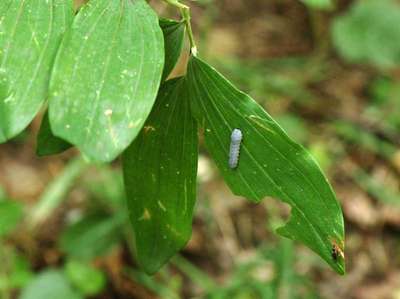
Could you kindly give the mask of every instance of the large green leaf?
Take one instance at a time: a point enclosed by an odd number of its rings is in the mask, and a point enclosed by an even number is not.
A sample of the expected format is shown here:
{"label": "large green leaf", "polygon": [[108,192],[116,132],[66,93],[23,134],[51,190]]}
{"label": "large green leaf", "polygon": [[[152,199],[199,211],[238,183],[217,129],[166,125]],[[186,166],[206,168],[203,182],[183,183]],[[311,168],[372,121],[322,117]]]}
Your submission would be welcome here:
{"label": "large green leaf", "polygon": [[44,156],[53,155],[61,153],[70,148],[72,145],[64,140],[54,135],[51,129],[47,110],[42,120],[40,129],[37,138],[36,152],[38,156]]}
{"label": "large green leaf", "polygon": [[81,299],[83,298],[79,293],[72,289],[72,288],[65,276],[59,271],[55,270],[48,270],[41,273],[33,280],[27,286],[22,292],[19,298],[22,299],[63,299]]}
{"label": "large green leaf", "polygon": [[160,26],[163,31],[165,47],[165,62],[162,80],[163,82],[169,76],[171,72],[174,68],[180,56],[182,51],[184,38],[185,28],[185,24],[183,21],[179,22],[174,20],[166,19],[160,19]]}
{"label": "large green leaf", "polygon": [[[301,241],[317,253],[324,259],[339,273],[344,273],[344,262],[342,258],[336,260],[332,255],[332,250],[336,245],[343,249],[344,227],[341,209],[333,191],[317,164],[305,149],[290,139],[274,120],[255,102],[247,95],[238,90],[214,69],[197,58],[192,57],[189,63],[187,82],[191,100],[193,113],[204,128],[206,145],[217,164],[224,178],[234,193],[257,202],[266,196],[270,196],[281,199],[290,205],[292,209],[290,220],[285,226],[279,229],[278,233],[289,238]],[[228,168],[228,156],[230,144],[230,136],[234,128],[239,128],[243,134],[238,169],[232,169]]]}
{"label": "large green leaf", "polygon": [[53,61],[63,33],[73,17],[72,4],[70,0],[51,0],[47,1],[37,0],[30,0],[6,1],[2,0],[0,6],[0,142],[4,142],[18,134],[30,123],[41,107],[46,98],[50,73]]}
{"label": "large green leaf", "polygon": [[154,273],[172,256],[186,244],[191,235],[192,217],[196,194],[196,185],[198,142],[196,121],[191,117],[190,106],[184,88],[184,79],[175,79],[166,82],[161,88],[154,108],[140,135],[123,155],[123,169],[129,209],[135,235],[138,262],[147,273]]}
{"label": "large green leaf", "polygon": [[163,37],[156,15],[144,0],[98,0],[90,1],[81,9],[64,38],[57,57],[50,85],[49,113],[52,130],[58,136],[77,146],[89,159],[100,161],[111,161],[129,145],[141,129],[154,103],[161,78],[164,60]]}

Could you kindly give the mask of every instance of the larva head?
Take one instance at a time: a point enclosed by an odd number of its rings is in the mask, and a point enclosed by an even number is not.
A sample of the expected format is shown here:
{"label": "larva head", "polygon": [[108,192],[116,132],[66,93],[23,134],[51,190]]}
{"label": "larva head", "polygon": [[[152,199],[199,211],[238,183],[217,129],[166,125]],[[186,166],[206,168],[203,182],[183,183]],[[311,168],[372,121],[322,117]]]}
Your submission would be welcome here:
{"label": "larva head", "polygon": [[234,141],[241,141],[243,137],[243,135],[240,129],[234,129],[232,132],[231,136],[231,140]]}

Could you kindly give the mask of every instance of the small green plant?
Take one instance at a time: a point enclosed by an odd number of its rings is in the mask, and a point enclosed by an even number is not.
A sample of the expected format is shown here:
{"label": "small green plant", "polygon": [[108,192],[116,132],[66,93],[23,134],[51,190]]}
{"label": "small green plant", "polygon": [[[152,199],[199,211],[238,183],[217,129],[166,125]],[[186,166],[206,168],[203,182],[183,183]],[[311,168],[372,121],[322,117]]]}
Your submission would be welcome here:
{"label": "small green plant", "polygon": [[88,296],[95,295],[105,287],[105,279],[102,272],[87,265],[76,262],[70,262],[66,264],[65,270],[48,269],[38,274],[22,291],[20,297],[22,299],[34,299],[38,298],[45,299],[59,298],[66,299],[82,299]]}
{"label": "small green plant", "polygon": [[[195,202],[199,128],[204,132],[205,144],[226,182],[234,193],[257,203],[267,196],[278,198],[291,206],[291,216],[288,222],[276,231],[282,236],[302,242],[318,254],[338,273],[344,274],[344,228],[342,212],[333,190],[314,159],[303,147],[292,140],[267,112],[248,95],[240,91],[212,66],[200,58],[192,31],[189,7],[176,0],[164,0],[181,12],[182,20],[160,20],[145,0],[91,0],[74,15],[71,0],[46,1],[28,0],[7,0],[0,3],[0,142],[6,142],[24,130],[43,107],[48,107],[39,133],[37,151],[39,155],[57,154],[72,146],[77,147],[87,160],[95,162],[111,162],[121,155],[128,208],[134,234],[134,243],[138,262],[147,273],[155,273],[189,241]],[[108,238],[118,237],[115,232],[126,214],[121,217],[104,219],[106,215],[95,215],[84,220],[66,233],[61,246],[72,254],[94,254],[72,244],[90,228],[94,229],[88,235],[104,239],[96,250],[107,250]],[[235,127],[243,132],[238,168],[232,169],[228,166],[230,136]],[[190,43],[190,56],[185,76],[167,80],[183,50],[185,34]],[[30,286],[43,299],[40,286],[49,282],[64,289],[70,288],[59,272],[49,271]],[[79,288],[78,277],[74,276],[71,281]],[[82,162],[77,162],[76,171],[71,174],[78,173]],[[69,264],[69,270],[80,268],[75,264]],[[55,186],[54,193],[63,194]]]}
{"label": "small green plant", "polygon": [[7,245],[4,241],[18,226],[23,215],[22,205],[14,201],[7,198],[0,187],[0,262],[2,266],[0,268],[0,298],[9,299],[12,290],[23,287],[28,283],[32,276],[29,263],[25,258],[17,253],[12,247]]}
{"label": "small green plant", "polygon": [[[21,289],[21,295],[17,298],[28,299],[50,299],[55,298],[80,299],[99,294],[104,289],[106,280],[103,272],[92,265],[93,259],[101,251],[97,248],[96,255],[84,258],[73,253],[80,251],[85,244],[94,247],[99,245],[99,241],[104,237],[104,234],[100,235],[89,224],[86,230],[90,233],[83,234],[79,238],[73,239],[76,225],[69,227],[64,234],[60,242],[62,244],[64,238],[72,238],[71,244],[77,246],[71,253],[68,249],[62,248],[65,252],[67,260],[60,268],[46,268],[36,274],[32,270],[33,267],[28,259],[17,250],[12,244],[8,244],[7,239],[16,228],[22,225],[23,218],[23,212],[22,205],[14,201],[8,199],[0,193],[0,261],[2,265],[0,272],[0,295],[2,299],[8,299],[12,298],[15,291]],[[110,242],[109,238],[103,242]],[[26,218],[30,219],[30,214]],[[110,246],[114,245],[111,241]]]}
{"label": "small green plant", "polygon": [[332,32],[333,40],[334,44],[342,56],[351,62],[364,63],[368,63],[384,69],[393,68],[400,66],[400,47],[398,41],[400,38],[400,29],[398,25],[400,21],[400,7],[396,1],[390,0],[367,0],[365,1],[356,1],[348,12],[335,20]]}

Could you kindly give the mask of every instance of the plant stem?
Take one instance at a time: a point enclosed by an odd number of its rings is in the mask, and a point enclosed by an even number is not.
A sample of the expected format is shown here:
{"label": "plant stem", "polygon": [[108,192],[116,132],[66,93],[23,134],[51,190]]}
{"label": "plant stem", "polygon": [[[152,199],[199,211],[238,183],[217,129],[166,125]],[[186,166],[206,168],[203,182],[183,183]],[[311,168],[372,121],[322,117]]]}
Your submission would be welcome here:
{"label": "plant stem", "polygon": [[191,280],[196,282],[202,289],[210,292],[211,290],[215,290],[219,287],[218,286],[213,280],[209,278],[209,276],[186,259],[178,254],[172,258],[170,262],[175,266],[181,271],[188,276]]}
{"label": "plant stem", "polygon": [[191,24],[191,18],[190,7],[181,3],[177,0],[163,0],[168,4],[174,6],[180,9],[181,14],[186,26],[186,29],[188,34],[191,51],[191,55],[197,56],[197,48],[194,37]]}
{"label": "plant stem", "polygon": [[35,206],[30,215],[30,220],[29,225],[33,228],[45,221],[50,214],[60,205],[73,184],[76,180],[89,165],[85,162],[83,158],[79,156],[70,161],[68,165],[64,169],[61,174],[54,179],[46,189],[39,200],[38,204]]}

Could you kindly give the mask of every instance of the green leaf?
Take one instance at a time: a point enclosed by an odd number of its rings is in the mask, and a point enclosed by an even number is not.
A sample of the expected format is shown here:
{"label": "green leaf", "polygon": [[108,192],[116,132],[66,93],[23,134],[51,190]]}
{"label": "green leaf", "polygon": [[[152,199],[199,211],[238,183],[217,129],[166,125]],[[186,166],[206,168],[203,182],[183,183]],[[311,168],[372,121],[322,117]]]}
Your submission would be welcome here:
{"label": "green leaf", "polygon": [[120,240],[122,235],[122,226],[125,220],[125,215],[116,214],[115,216],[111,217],[107,215],[99,214],[95,214],[86,217],[67,228],[62,234],[60,242],[60,247],[69,257],[84,260],[91,260],[97,257],[108,253],[112,247],[116,245]]}
{"label": "green leaf", "polygon": [[167,81],[161,88],[155,106],[144,128],[139,136],[123,155],[123,165],[125,186],[127,191],[128,206],[135,235],[138,262],[147,273],[151,274],[155,272],[186,244],[191,235],[192,217],[196,194],[196,182],[198,149],[197,126],[195,121],[191,116],[189,104],[184,88],[184,78]]}
{"label": "green leaf", "polygon": [[76,261],[68,261],[65,266],[65,272],[68,278],[71,282],[73,286],[80,290],[81,293],[86,296],[93,296],[97,294],[103,290],[106,284],[106,279],[104,274],[99,270],[87,264]]}
{"label": "green leaf", "polygon": [[165,62],[164,69],[162,77],[162,82],[168,77],[178,61],[182,51],[183,45],[184,40],[185,26],[184,22],[179,22],[174,20],[166,19],[160,19],[159,24],[163,31],[164,36],[165,50]]}
{"label": "green leaf", "polygon": [[369,63],[382,68],[392,68],[400,66],[400,45],[398,41],[400,40],[400,6],[397,2],[390,0],[367,0],[365,1],[357,1],[346,14],[337,18],[332,27],[332,33],[333,41],[335,46],[343,57],[351,62],[365,63]]}
{"label": "green leaf", "polygon": [[48,114],[47,110],[43,117],[40,129],[37,138],[37,145],[36,152],[38,156],[45,156],[59,154],[72,147],[72,145],[64,140],[54,135],[51,129]]}
{"label": "green leaf", "polygon": [[55,0],[43,1],[39,0],[7,1],[2,0],[0,6],[0,142],[4,142],[22,132],[38,112],[46,98],[50,73],[53,61],[62,36],[73,17],[72,4],[70,0]]}
{"label": "green leaf", "polygon": [[54,270],[49,270],[40,274],[32,281],[27,286],[22,292],[19,298],[22,299],[62,299],[83,299],[83,297],[73,290],[68,282],[64,276],[60,271]]}
{"label": "green leaf", "polygon": [[20,203],[13,201],[1,201],[0,199],[0,238],[6,235],[14,229],[22,218],[22,212],[23,214],[22,206]]}
{"label": "green leaf", "polygon": [[[344,236],[343,218],[340,206],[331,187],[314,160],[305,149],[290,139],[275,121],[251,98],[237,89],[214,69],[199,59],[192,56],[189,63],[187,82],[191,100],[193,113],[204,128],[206,145],[227,183],[236,195],[244,196],[258,203],[265,196],[279,198],[290,205],[292,209],[290,221],[283,227],[278,229],[278,233],[288,238],[301,241],[321,256],[334,269],[340,273],[344,273],[344,262],[342,258],[335,262],[331,254],[335,243],[343,250]],[[243,134],[238,168],[232,170],[228,166],[228,156],[230,144],[230,136],[234,128],[239,128]]]}
{"label": "green leaf", "polygon": [[97,161],[110,161],[117,157],[132,141],[140,131],[154,103],[162,74],[164,59],[163,39],[157,16],[144,0],[98,0],[89,2],[79,12],[73,23],[72,27],[65,35],[57,57],[50,85],[49,113],[51,126],[54,134],[77,146],[88,158]]}

